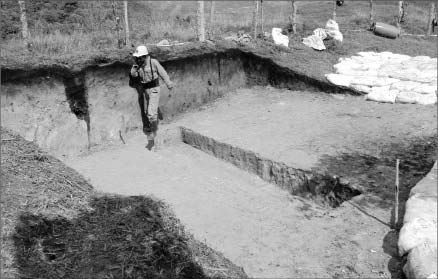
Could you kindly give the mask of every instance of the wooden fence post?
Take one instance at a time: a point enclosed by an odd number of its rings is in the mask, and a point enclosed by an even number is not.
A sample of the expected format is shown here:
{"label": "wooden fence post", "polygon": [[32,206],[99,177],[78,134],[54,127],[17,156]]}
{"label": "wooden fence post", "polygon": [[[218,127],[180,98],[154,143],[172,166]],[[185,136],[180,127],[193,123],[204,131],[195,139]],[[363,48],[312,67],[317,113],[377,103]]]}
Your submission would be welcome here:
{"label": "wooden fence post", "polygon": [[20,9],[20,19],[22,26],[22,35],[24,40],[26,44],[28,43],[28,39],[29,35],[27,19],[26,12],[25,1],[18,1]]}
{"label": "wooden fence post", "polygon": [[257,0],[253,3],[255,3],[253,15],[253,27],[254,39],[258,38],[257,37],[257,31],[258,19],[257,14],[258,16],[259,5],[259,1]]}
{"label": "wooden fence post", "polygon": [[122,46],[120,36],[120,19],[117,15],[116,10],[116,5],[115,0],[113,0],[112,3],[112,5],[113,15],[116,21],[116,26],[115,26],[117,37],[117,44],[118,48],[121,48]]}
{"label": "wooden fence post", "polygon": [[197,26],[198,40],[202,42],[205,41],[205,26],[204,7],[204,1],[197,1],[198,6],[197,13]]}
{"label": "wooden fence post", "polygon": [[403,16],[403,1],[398,1],[398,13],[397,26],[400,32],[401,28],[401,24]]}
{"label": "wooden fence post", "polygon": [[209,38],[210,40],[213,39],[214,35],[214,15],[215,5],[215,1],[211,0],[210,3],[210,15],[209,32]]}
{"label": "wooden fence post", "polygon": [[428,24],[427,32],[427,36],[430,36],[432,32],[432,23],[434,18],[435,10],[435,1],[432,1],[430,5],[429,15]]}
{"label": "wooden fence post", "polygon": [[124,8],[125,26],[125,45],[129,45],[130,41],[129,23],[128,18],[128,1],[125,0],[124,3]]}
{"label": "wooden fence post", "polygon": [[297,32],[296,23],[297,25],[296,20],[297,9],[296,2],[295,0],[291,0],[292,11],[291,20],[293,34],[296,34]]}
{"label": "wooden fence post", "polygon": [[333,1],[333,14],[332,18],[335,22],[336,20],[336,12],[337,4],[336,2],[338,1],[334,0]]}
{"label": "wooden fence post", "polygon": [[396,159],[396,179],[395,184],[396,188],[395,193],[395,198],[394,215],[394,228],[397,228],[398,220],[399,202],[399,159]]}
{"label": "wooden fence post", "polygon": [[260,4],[261,16],[261,32],[263,38],[264,35],[264,13],[263,4],[263,0],[260,0]]}

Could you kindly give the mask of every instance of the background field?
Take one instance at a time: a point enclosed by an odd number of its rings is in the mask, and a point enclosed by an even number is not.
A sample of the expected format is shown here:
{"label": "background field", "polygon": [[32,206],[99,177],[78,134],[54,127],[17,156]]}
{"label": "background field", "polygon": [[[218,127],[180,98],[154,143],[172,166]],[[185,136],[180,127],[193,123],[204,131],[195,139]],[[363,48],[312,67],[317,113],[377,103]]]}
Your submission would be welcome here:
{"label": "background field", "polygon": [[[29,26],[31,49],[34,54],[43,54],[47,55],[90,51],[117,47],[117,36],[115,16],[120,17],[121,21],[120,37],[124,38],[123,1],[72,1],[37,0],[26,1]],[[128,5],[131,42],[135,44],[144,43],[156,43],[163,39],[174,41],[196,41],[196,1],[129,1]],[[218,39],[229,35],[240,30],[250,32],[252,24],[254,1],[215,1],[214,25],[210,27],[210,1],[205,1],[206,28],[211,39]],[[1,0],[1,15],[2,57],[28,51],[22,41],[20,31],[19,7],[16,1]],[[298,34],[294,35],[295,39],[299,39],[311,33],[315,28],[324,27],[327,20],[331,18],[333,1],[298,1],[297,6]],[[345,1],[345,4],[337,9],[337,20],[344,35],[365,31],[369,24],[369,1]],[[285,28],[289,25],[292,6],[290,1],[265,1],[263,5],[264,9],[264,31],[270,31],[272,27]],[[409,1],[407,9],[407,20],[402,26],[403,32],[411,34],[426,34],[429,9],[429,1]],[[374,1],[374,21],[396,24],[398,12],[398,1]]]}

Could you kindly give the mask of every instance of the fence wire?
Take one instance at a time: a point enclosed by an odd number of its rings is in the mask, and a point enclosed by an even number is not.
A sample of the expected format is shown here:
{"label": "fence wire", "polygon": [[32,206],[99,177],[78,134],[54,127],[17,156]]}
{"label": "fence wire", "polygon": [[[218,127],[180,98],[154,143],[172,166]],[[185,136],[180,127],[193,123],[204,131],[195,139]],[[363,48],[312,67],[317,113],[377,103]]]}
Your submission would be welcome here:
{"label": "fence wire", "polygon": [[[137,2],[128,2],[129,28],[131,40],[147,42],[153,40],[163,39],[184,41],[196,39],[197,17],[197,10],[196,1],[141,1]],[[64,26],[54,24],[42,26],[38,25],[29,27],[31,33],[43,33],[62,32],[68,34],[76,32],[87,32],[115,37],[123,37],[125,32],[123,5],[122,1],[90,1],[81,3],[87,11],[87,17],[83,18],[80,22]],[[210,15],[210,9],[211,1],[205,1],[205,9],[204,14],[207,32],[221,38],[241,30],[250,33],[253,27],[254,1],[215,1],[215,8],[212,19]],[[304,35],[311,33],[314,29],[325,26],[326,22],[333,17],[333,1],[296,1],[297,9],[296,17],[298,33]],[[370,6],[369,1],[345,1],[343,6],[336,8],[336,20],[340,27],[340,32],[355,32],[364,31],[370,26]],[[264,1],[260,7],[263,11],[263,29],[268,32],[274,27],[287,28],[291,22],[292,6],[291,1]],[[428,27],[429,3],[410,2],[407,8],[407,19],[401,26],[405,33],[424,35]],[[398,18],[398,1],[374,1],[373,20],[396,25]],[[261,28],[260,10],[259,12],[259,25]],[[115,25],[117,16],[119,20],[119,25]]]}

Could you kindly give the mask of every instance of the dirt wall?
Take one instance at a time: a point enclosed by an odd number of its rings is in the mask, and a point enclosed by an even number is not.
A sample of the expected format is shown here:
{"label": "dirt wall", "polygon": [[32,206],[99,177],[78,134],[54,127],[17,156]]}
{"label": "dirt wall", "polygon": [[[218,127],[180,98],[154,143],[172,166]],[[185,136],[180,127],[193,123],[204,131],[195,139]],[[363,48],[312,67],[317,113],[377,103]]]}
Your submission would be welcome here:
{"label": "dirt wall", "polygon": [[[97,145],[110,140],[119,140],[119,134],[129,130],[141,127],[141,121],[136,91],[128,86],[128,74],[132,58],[126,57],[115,61],[100,60],[96,58],[96,63],[80,68],[71,65],[67,67],[60,65],[46,65],[26,71],[17,69],[2,69],[2,105],[2,125],[17,132],[28,140],[34,141],[45,150],[57,155],[70,155],[80,153],[90,146]],[[169,92],[162,81],[160,107],[166,121],[170,121],[179,114],[191,109],[195,109],[220,97],[226,93],[238,88],[256,85],[268,85],[296,90],[311,90],[336,92],[335,88],[296,73],[291,69],[278,65],[272,60],[249,52],[236,49],[223,49],[215,51],[209,48],[174,51],[159,51],[153,55],[163,64],[175,85],[173,91]]]}
{"label": "dirt wall", "polygon": [[[189,109],[195,108],[212,101],[226,93],[240,87],[245,86],[246,81],[242,66],[242,61],[226,54],[220,55],[207,55],[166,62],[162,63],[174,84],[174,89],[169,91],[162,80],[160,80],[160,109],[163,113],[164,121],[169,121],[179,114]],[[125,132],[129,130],[141,127],[141,121],[137,94],[136,90],[128,86],[128,79],[129,65],[116,65],[108,67],[91,69],[85,73],[85,87],[87,91],[91,131],[91,144],[99,144],[107,140],[118,139],[120,131]]]}
{"label": "dirt wall", "polygon": [[[53,154],[67,156],[79,153],[87,149],[89,144],[93,145],[100,144],[106,141],[119,139],[119,133],[141,127],[141,121],[137,95],[136,91],[128,86],[128,74],[130,65],[119,63],[101,67],[91,67],[70,77],[61,77],[54,75],[50,75],[43,77],[29,77],[25,79],[18,79],[2,83],[2,125],[11,129],[31,141],[35,141],[40,146]],[[161,89],[160,108],[165,116],[165,121],[169,121],[179,114],[189,109],[193,109],[212,101],[226,93],[247,85],[242,59],[232,53],[216,53],[161,62],[174,83],[174,89],[170,92],[161,80]],[[87,128],[90,132],[90,140],[87,139]]]}
{"label": "dirt wall", "polygon": [[86,129],[86,123],[75,115],[72,111],[71,106],[66,94],[64,81],[52,76],[42,77],[2,84],[1,105],[1,125],[9,128],[21,135],[27,140],[36,142],[42,148],[52,153],[69,155],[84,150],[88,145]]}

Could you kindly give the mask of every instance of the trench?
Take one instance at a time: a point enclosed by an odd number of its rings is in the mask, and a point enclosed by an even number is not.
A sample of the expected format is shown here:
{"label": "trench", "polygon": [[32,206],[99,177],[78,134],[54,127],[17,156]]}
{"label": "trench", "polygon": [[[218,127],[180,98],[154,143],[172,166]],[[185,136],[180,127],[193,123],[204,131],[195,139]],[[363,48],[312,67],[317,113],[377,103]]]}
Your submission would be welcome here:
{"label": "trench", "polygon": [[352,187],[335,176],[290,167],[284,163],[275,161],[264,157],[252,151],[215,140],[215,139],[205,136],[185,127],[181,127],[182,138],[183,142],[187,144],[203,151],[215,157],[231,163],[241,169],[254,174],[266,181],[280,187],[293,195],[298,195],[310,198],[328,205],[334,208],[338,207],[343,202],[349,200],[353,197],[361,194],[361,191]]}
{"label": "trench", "polygon": [[[27,140],[35,142],[43,149],[60,158],[77,157],[98,148],[105,149],[105,144],[113,142],[120,143],[120,135],[141,129],[141,120],[138,111],[137,96],[133,89],[128,86],[128,77],[129,63],[113,63],[100,66],[90,66],[78,72],[65,72],[56,68],[24,75],[19,72],[2,71],[2,90],[1,101],[2,125],[21,135]],[[172,123],[187,112],[195,111],[237,89],[269,85],[276,88],[327,93],[338,93],[343,90],[298,74],[292,70],[278,65],[268,59],[249,53],[232,50],[223,52],[160,60],[175,84],[174,92],[170,92],[162,85],[160,107],[164,115],[164,123]],[[388,156],[391,160],[384,158],[366,157],[357,154],[344,157],[326,159],[324,162],[329,172],[294,168],[284,163],[264,157],[251,150],[229,144],[207,136],[182,126],[179,130],[163,135],[160,141],[174,143],[182,142],[191,148],[200,150],[208,154],[231,164],[285,190],[291,195],[304,197],[335,209],[344,203],[361,194],[362,190],[336,176],[348,174],[358,175],[364,184],[368,183],[376,173],[374,169],[382,165],[389,168],[395,155]],[[417,180],[424,176],[433,159],[428,158],[425,162],[420,161],[414,168],[422,168],[413,174],[410,169],[403,175],[407,177],[416,176],[404,186],[403,199]],[[433,138],[433,148],[416,152],[415,156],[435,154],[437,138]],[[397,158],[406,150],[397,150]],[[408,153],[405,162],[410,163]],[[420,143],[421,149],[428,144]],[[326,274],[324,269],[319,275]]]}
{"label": "trench", "polygon": [[[78,72],[71,72],[55,68],[47,68],[27,73],[19,71],[3,70],[2,86],[5,92],[2,96],[2,125],[12,129],[27,140],[34,141],[45,150],[59,157],[75,156],[111,141],[119,141],[125,133],[140,128],[141,120],[137,111],[138,105],[135,90],[127,86],[129,65],[120,62],[110,63],[93,65]],[[338,92],[333,86],[312,80],[307,77],[295,73],[290,69],[279,66],[269,59],[260,57],[252,53],[235,50],[226,51],[179,58],[162,62],[175,84],[175,89],[172,95],[161,85],[160,109],[167,123],[187,111],[194,110],[223,96],[227,93],[239,88],[270,85],[274,87],[301,90]],[[242,150],[221,144],[215,144],[229,150],[234,150],[230,153],[222,152],[220,158],[252,172],[266,180],[288,190],[292,195],[309,193],[316,197],[321,195],[333,208],[361,192],[339,183],[335,178],[325,175],[316,175],[312,172],[293,169],[283,164],[258,157],[250,151]],[[189,136],[188,130],[182,129],[182,135],[185,142],[193,146],[197,144],[188,140],[203,136]],[[201,146],[201,150],[217,155],[217,151]]]}

